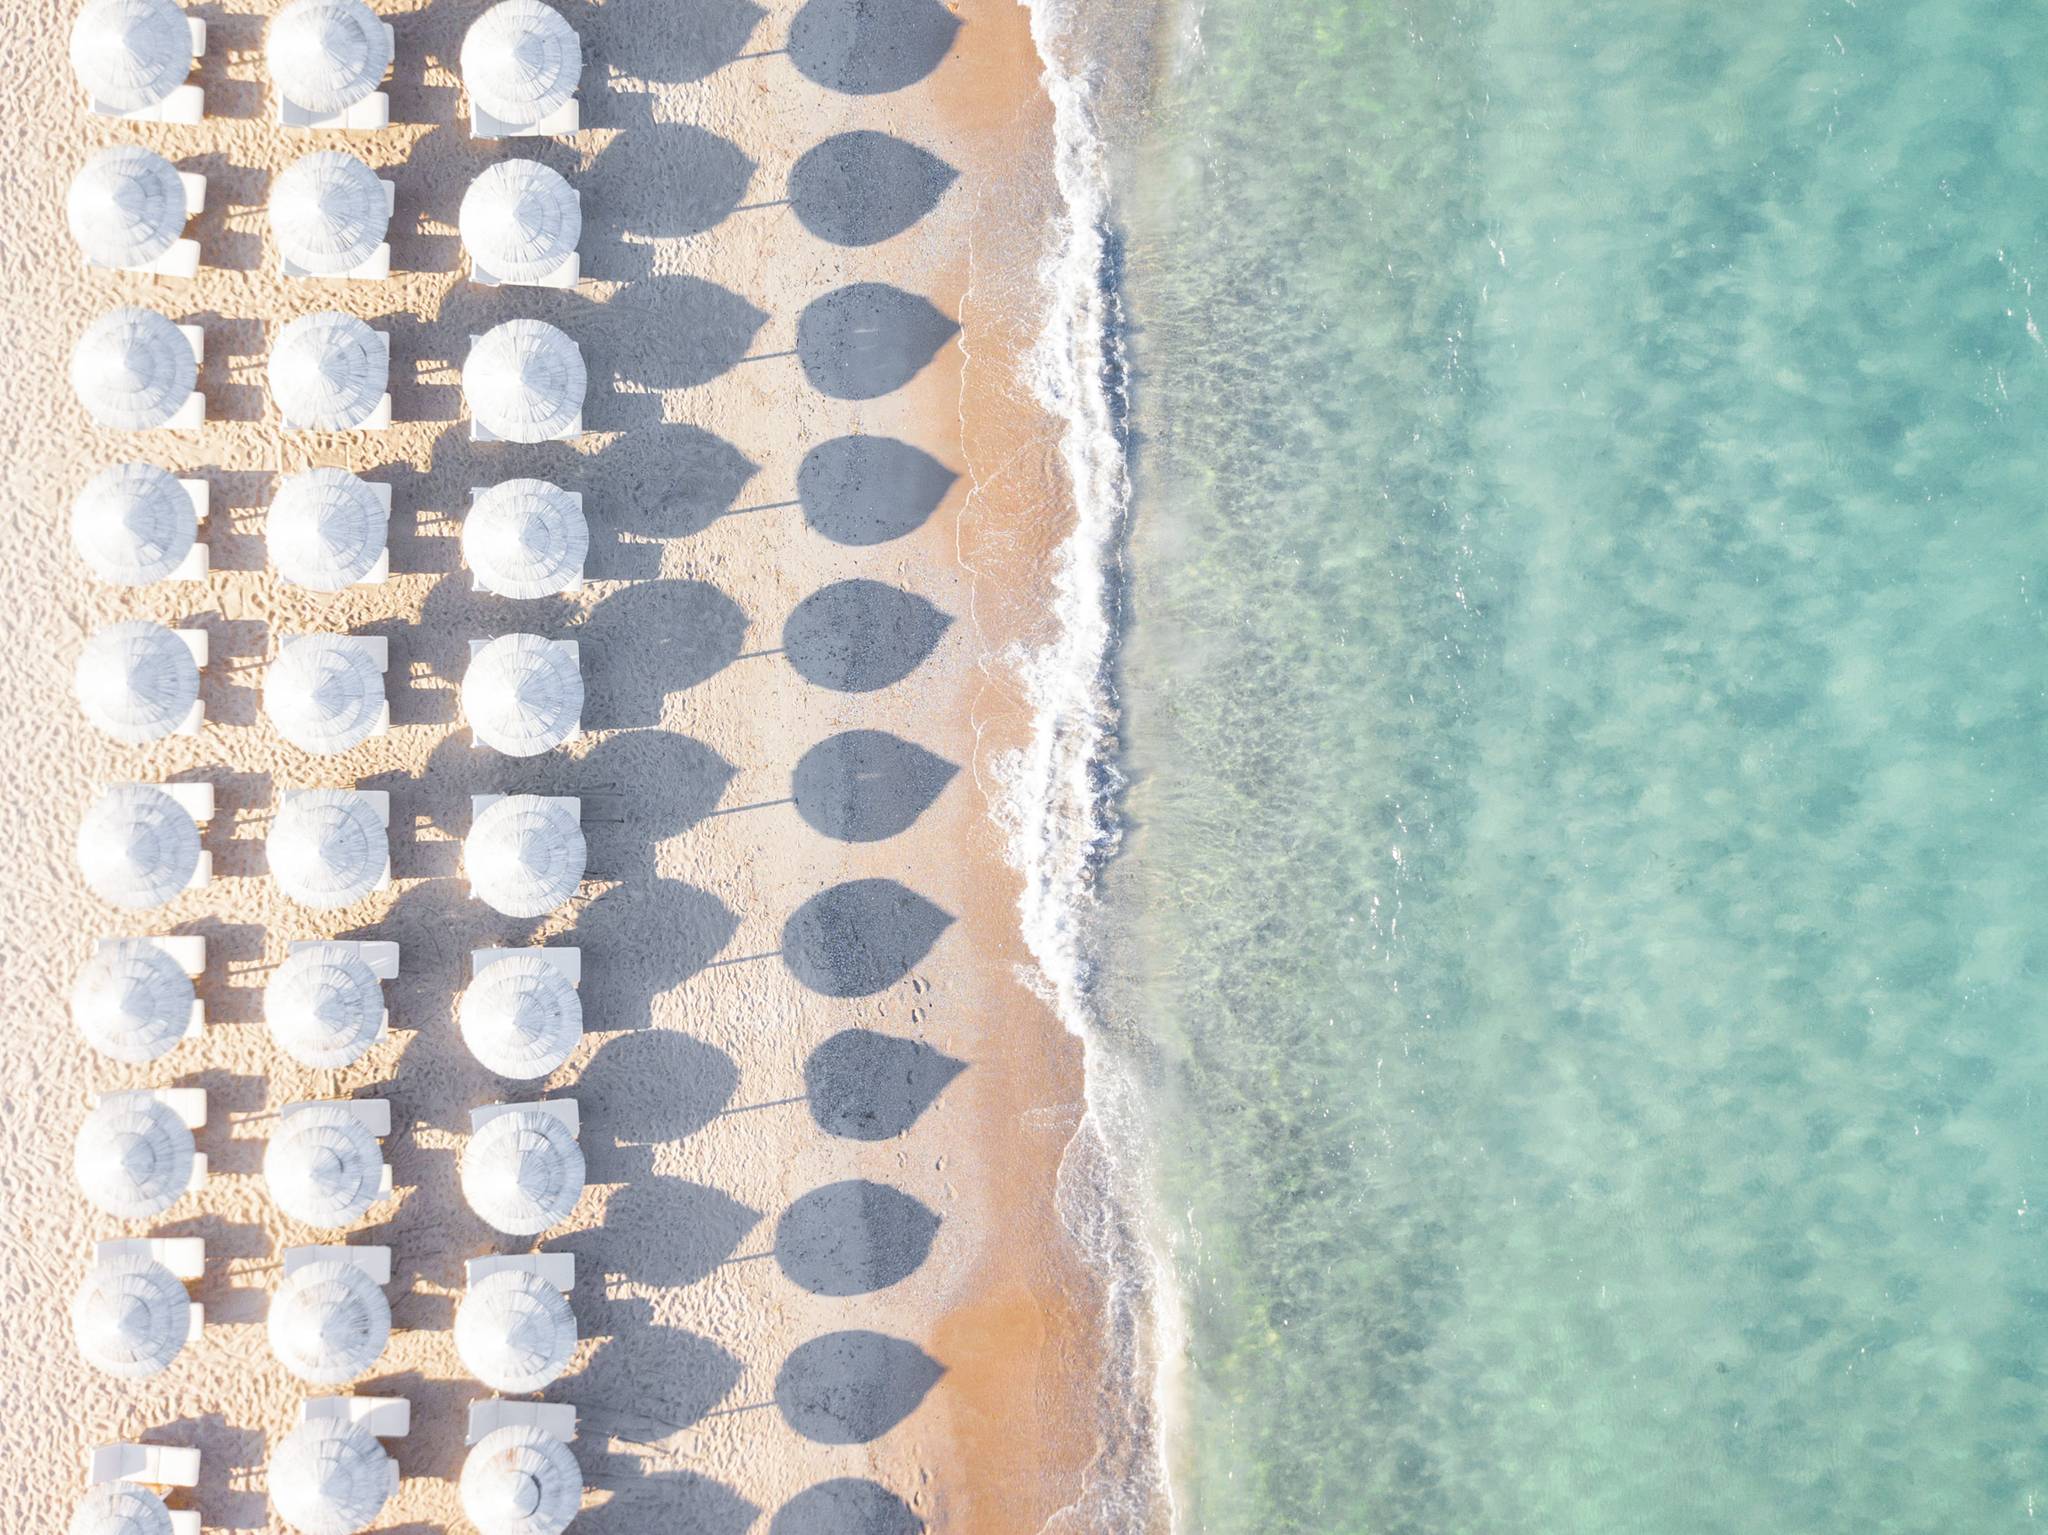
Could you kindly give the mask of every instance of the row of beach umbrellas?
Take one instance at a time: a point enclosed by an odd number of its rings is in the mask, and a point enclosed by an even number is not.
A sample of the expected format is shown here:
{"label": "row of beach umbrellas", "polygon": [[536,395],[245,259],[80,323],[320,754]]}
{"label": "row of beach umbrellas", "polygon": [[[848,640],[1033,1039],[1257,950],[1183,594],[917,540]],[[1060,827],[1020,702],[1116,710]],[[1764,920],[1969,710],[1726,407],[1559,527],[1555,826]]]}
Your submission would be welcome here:
{"label": "row of beach umbrellas", "polygon": [[[308,1067],[337,1070],[356,1061],[382,1037],[389,1023],[380,979],[364,957],[360,944],[317,941],[298,946],[274,972],[263,993],[263,1016],[274,1041],[288,1056]],[[456,1018],[464,1045],[489,1072],[513,1080],[543,1079],[565,1062],[583,1036],[583,1014],[578,987],[543,954],[512,952],[481,970],[462,994]],[[193,979],[161,945],[144,939],[115,939],[101,944],[76,979],[70,1001],[73,1022],[95,1051],[125,1063],[144,1064],[164,1057],[189,1036],[198,998]]]}
{"label": "row of beach umbrellas", "polygon": [[[365,273],[383,252],[388,270],[387,237],[393,209],[393,188],[358,157],[332,150],[308,153],[281,172],[270,189],[269,220],[281,254],[294,275],[338,277]],[[580,198],[569,182],[551,167],[529,159],[511,159],[489,166],[472,181],[459,207],[458,232],[476,270],[502,283],[537,284],[556,276],[576,257],[582,229]],[[195,209],[186,177],[165,157],[138,145],[120,145],[99,151],[86,160],[69,187],[66,206],[69,229],[88,261],[109,269],[148,270],[176,245]]]}
{"label": "row of beach umbrellas", "polygon": [[[389,121],[380,88],[395,59],[395,31],[360,0],[293,0],[269,23],[265,51],[284,124],[364,129]],[[278,1362],[311,1387],[343,1388],[375,1368],[393,1332],[390,1303],[365,1247],[296,1248],[270,1303],[267,1333]],[[471,24],[460,57],[473,131],[481,136],[572,131],[581,54],[573,28],[541,0],[501,0]],[[105,1244],[72,1305],[74,1336],[90,1363],[123,1377],[167,1368],[199,1330],[200,1308],[185,1288],[204,1260],[154,1240]],[[479,1109],[461,1159],[461,1191],[477,1217],[507,1236],[535,1237],[566,1221],[585,1184],[573,1102]],[[206,30],[170,0],[87,0],[72,34],[72,63],[96,112],[191,121],[204,111],[191,76]],[[205,487],[144,463],[122,463],[96,477],[72,505],[73,544],[96,576],[129,586],[204,574]],[[87,810],[76,847],[89,886],[123,907],[152,907],[205,879],[211,867],[198,830],[212,810],[204,786],[114,784]],[[91,419],[118,431],[200,424],[204,331],[127,306],[101,317],[77,342],[69,376]],[[390,1107],[365,1100],[295,1104],[280,1112],[262,1164],[271,1199],[293,1221],[339,1233],[392,1190],[381,1146]],[[156,1219],[205,1180],[188,1091],[107,1094],[77,1133],[73,1171],[90,1201],[124,1221]],[[275,1514],[305,1535],[345,1535],[376,1522],[400,1478],[360,1398],[330,1399],[274,1444],[266,1483]],[[325,149],[299,158],[273,182],[269,217],[287,275],[367,277],[388,273],[393,186],[355,155]],[[67,221],[89,263],[171,273],[197,249],[182,237],[205,186],[152,151],[128,145],[92,155],[68,192]],[[264,987],[263,1016],[276,1044],[302,1066],[333,1070],[361,1058],[389,1029],[376,944],[297,944]],[[364,320],[333,310],[293,320],[274,336],[267,381],[288,429],[373,430],[390,422],[390,341]],[[265,527],[272,565],[286,581],[325,592],[380,579],[388,572],[389,492],[342,470],[319,469],[281,482]],[[125,742],[148,742],[197,721],[205,635],[133,620],[94,633],[77,663],[77,694],[93,722]],[[72,991],[73,1020],[94,1049],[130,1064],[157,1061],[191,1035],[202,1009],[192,972],[167,940],[118,939],[100,944]],[[317,908],[345,905],[390,882],[388,798],[370,791],[326,789],[283,794],[265,843],[271,874],[290,897]],[[474,1274],[455,1314],[454,1341],[466,1368],[492,1392],[532,1394],[560,1377],[577,1349],[577,1324],[562,1285],[517,1264]],[[539,443],[579,432],[587,375],[577,345],[553,326],[522,318],[473,339],[462,382],[477,436]],[[562,176],[532,160],[511,160],[482,172],[464,196],[459,226],[477,282],[573,282],[581,202]],[[573,974],[539,950],[481,962],[458,1007],[460,1035],[485,1068],[518,1081],[545,1078],[575,1050],[584,1022]],[[579,584],[589,539],[579,499],[542,480],[514,480],[477,493],[463,524],[463,554],[479,588],[519,598],[555,595]],[[576,801],[520,795],[479,799],[462,858],[473,893],[508,915],[539,915],[574,897],[587,857]],[[283,736],[313,753],[344,750],[389,724],[382,642],[316,633],[282,642],[263,679],[264,712]],[[461,686],[464,712],[480,742],[517,755],[550,749],[580,728],[583,689],[575,645],[511,633],[476,645]],[[481,1433],[460,1474],[463,1511],[487,1535],[558,1535],[581,1508],[583,1474],[559,1431],[520,1419]],[[185,1521],[151,1484],[96,1478],[71,1522],[72,1535],[169,1535]]]}
{"label": "row of beach umbrellas", "polygon": [[[199,351],[187,330],[152,309],[121,305],[89,325],[74,348],[69,369],[74,392],[92,420],[109,429],[135,432],[195,423],[183,419],[198,386]],[[496,325],[475,340],[462,369],[462,388],[474,423],[495,438],[524,444],[562,439],[579,433],[588,376],[579,346],[558,327],[525,316]],[[360,318],[340,311],[322,311],[289,321],[275,337],[266,372],[270,391],[289,428],[317,430],[376,429],[389,423],[389,338]]]}
{"label": "row of beach umbrellas", "polygon": [[[575,124],[559,120],[573,102],[582,72],[578,35],[561,14],[539,0],[500,0],[468,27],[458,65],[471,105],[473,130],[495,137],[494,128],[518,132],[570,130]],[[395,31],[362,0],[293,0],[268,24],[264,55],[286,119],[293,108],[305,126],[327,125],[377,94],[395,59]],[[158,109],[187,83],[204,48],[205,34],[173,0],[88,0],[74,23],[70,41],[71,64],[95,111],[131,117]],[[344,120],[333,126],[372,126]]]}
{"label": "row of beach umbrellas", "polygon": [[[205,878],[199,823],[183,801],[160,785],[127,782],[105,789],[87,810],[76,839],[77,858],[89,888],[111,903],[134,910],[160,906]],[[286,792],[265,841],[270,873],[290,898],[316,910],[352,905],[389,883],[388,812],[380,795],[361,790],[315,789]],[[574,899],[586,870],[587,848],[574,800],[521,794],[498,797],[479,810],[462,845],[465,874],[474,895],[505,916],[542,917]]]}

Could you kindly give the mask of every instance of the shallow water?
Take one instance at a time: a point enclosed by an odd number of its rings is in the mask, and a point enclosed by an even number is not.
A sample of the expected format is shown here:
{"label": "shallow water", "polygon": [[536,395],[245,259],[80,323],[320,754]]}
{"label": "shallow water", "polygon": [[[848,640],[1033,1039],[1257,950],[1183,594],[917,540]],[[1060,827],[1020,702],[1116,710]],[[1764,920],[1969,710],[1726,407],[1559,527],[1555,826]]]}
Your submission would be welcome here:
{"label": "shallow water", "polygon": [[2048,277],[2047,10],[1995,3],[1678,6],[1207,2],[1119,186],[1137,378],[1132,624],[1120,658],[1132,836],[1108,875],[1107,1034],[1139,1086],[1186,1336],[1172,1454],[1182,1527],[1205,1531],[1909,1531],[2016,1527],[2048,1496],[2039,1354],[2048,1317],[2043,890],[2043,357],[2031,282]]}

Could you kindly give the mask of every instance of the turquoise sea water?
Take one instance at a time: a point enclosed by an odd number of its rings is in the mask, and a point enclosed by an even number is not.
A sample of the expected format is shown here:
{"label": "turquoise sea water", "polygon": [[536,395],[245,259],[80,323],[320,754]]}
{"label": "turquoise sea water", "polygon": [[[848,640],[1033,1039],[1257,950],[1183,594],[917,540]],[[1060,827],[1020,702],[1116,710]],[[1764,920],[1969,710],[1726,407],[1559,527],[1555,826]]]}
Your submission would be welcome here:
{"label": "turquoise sea water", "polygon": [[2023,1529],[2048,1513],[2048,877],[2041,587],[2048,578],[2048,356],[2034,319],[2048,301],[2048,8],[1980,0],[1698,5],[1211,0],[1183,18],[1200,42],[1166,65],[1118,192],[1136,381],[1131,626],[1119,659],[1131,837],[1109,872],[1105,1015],[1139,1077],[1185,1332],[1171,1455],[1186,1531],[1893,1532]]}

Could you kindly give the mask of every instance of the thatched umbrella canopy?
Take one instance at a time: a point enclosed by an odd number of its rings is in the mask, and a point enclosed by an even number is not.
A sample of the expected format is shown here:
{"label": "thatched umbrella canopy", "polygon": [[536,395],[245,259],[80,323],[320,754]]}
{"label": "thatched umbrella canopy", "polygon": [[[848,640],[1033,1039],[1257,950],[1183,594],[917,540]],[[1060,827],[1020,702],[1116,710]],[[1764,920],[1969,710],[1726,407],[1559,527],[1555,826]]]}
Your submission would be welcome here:
{"label": "thatched umbrella canopy", "polygon": [[372,1524],[398,1486],[397,1466],[376,1438],[363,1426],[335,1419],[319,1418],[301,1424],[277,1443],[268,1465],[268,1489],[272,1505],[284,1522],[302,1535],[353,1535]]}
{"label": "thatched umbrella canopy", "polygon": [[189,78],[195,63],[191,31],[184,11],[170,0],[87,0],[73,24],[70,40],[70,59],[76,78],[94,100],[118,112],[139,112],[160,103]]}
{"label": "thatched umbrella canopy", "polygon": [[357,791],[317,790],[294,793],[279,810],[265,843],[271,873],[285,893],[302,904],[320,909],[347,906],[371,893],[385,881],[389,867],[388,832],[369,799]]}
{"label": "thatched umbrella canopy", "polygon": [[579,993],[557,967],[538,955],[524,954],[498,960],[484,968],[465,991],[458,1006],[458,1022],[464,1043],[479,1063],[498,1075],[517,1080],[532,1080],[547,1076],[565,1061],[583,1037],[583,1016]]}
{"label": "thatched umbrella canopy", "polygon": [[583,1487],[579,1465],[568,1446],[533,1425],[508,1425],[488,1433],[469,1452],[460,1478],[460,1493],[464,1513],[483,1535],[560,1535],[579,1512]]}
{"label": "thatched umbrella canopy", "polygon": [[470,1209],[495,1229],[511,1235],[534,1236],[567,1219],[581,1193],[585,1176],[584,1158],[576,1139],[559,1118],[534,1108],[494,1116],[472,1135],[461,1157],[461,1185]]}
{"label": "thatched umbrella canopy", "polygon": [[116,1481],[100,1483],[90,1487],[76,1508],[68,1528],[68,1535],[173,1535],[174,1528],[169,1510],[160,1496],[150,1489],[133,1483]]}
{"label": "thatched umbrella canopy", "polygon": [[464,842],[463,862],[475,895],[496,910],[513,917],[539,917],[574,898],[586,866],[587,848],[578,819],[559,803],[533,795],[510,795],[492,804],[477,818]]}
{"label": "thatched umbrella canopy", "polygon": [[88,258],[108,267],[136,268],[148,265],[169,250],[181,236],[189,216],[184,185],[174,165],[165,157],[133,144],[100,150],[87,159],[69,186],[66,203],[67,221],[74,239]]}
{"label": "thatched umbrella canopy", "polygon": [[137,1065],[161,1058],[183,1040],[190,1026],[197,991],[191,978],[161,945],[141,939],[123,939],[101,945],[78,975],[71,994],[72,1020],[93,1048],[113,1059]]}
{"label": "thatched umbrella canopy", "polygon": [[167,578],[183,563],[196,541],[197,519],[191,498],[175,477],[157,466],[135,462],[114,465],[89,481],[71,505],[72,544],[82,560],[103,580],[137,587]]}
{"label": "thatched umbrella canopy", "polygon": [[499,483],[477,496],[464,520],[461,535],[463,557],[483,590],[511,598],[535,598],[562,593],[581,582],[589,545],[589,530],[579,500],[548,481],[521,477]]}
{"label": "thatched umbrella canopy", "polygon": [[390,35],[378,17],[363,0],[295,0],[271,21],[266,38],[266,60],[271,78],[285,99],[312,114],[329,116],[340,113],[373,94],[393,62]]}
{"label": "thatched umbrella canopy", "polygon": [[471,258],[493,277],[514,282],[537,282],[551,275],[576,253],[582,229],[580,198],[569,182],[552,168],[530,159],[512,159],[490,165],[473,180],[461,203],[457,222],[461,239]]}
{"label": "thatched umbrella canopy", "polygon": [[389,352],[379,335],[362,319],[336,311],[323,311],[290,321],[277,335],[266,372],[272,396],[287,420],[304,427],[327,430],[348,430],[364,426],[376,412],[388,388]]}
{"label": "thatched umbrella canopy", "polygon": [[312,590],[335,592],[366,579],[377,566],[388,546],[389,510],[370,483],[343,469],[322,466],[290,475],[281,481],[273,497],[265,532],[271,564],[286,581]]}
{"label": "thatched umbrella canopy", "polygon": [[351,154],[321,150],[301,157],[279,174],[272,186],[268,209],[273,234],[284,257],[309,273],[331,276],[347,274],[371,259],[384,241],[390,224],[386,188],[369,166]]}
{"label": "thatched umbrella canopy", "polygon": [[164,904],[186,889],[196,873],[201,852],[200,831],[184,807],[157,785],[125,783],[106,790],[87,812],[77,836],[77,857],[87,885],[102,898],[125,907],[142,908]]}
{"label": "thatched umbrella canopy", "polygon": [[385,676],[363,646],[338,635],[300,636],[282,648],[266,669],[263,694],[265,713],[283,737],[304,750],[322,756],[348,751],[375,733],[385,719]]}
{"label": "thatched umbrella canopy", "polygon": [[102,427],[130,431],[149,430],[166,425],[190,398],[198,379],[198,362],[188,339],[171,320],[152,310],[125,305],[106,312],[85,331],[73,349],[69,373],[75,394],[91,418]]}
{"label": "thatched umbrella canopy", "polygon": [[382,1354],[391,1332],[391,1310],[384,1292],[356,1263],[333,1259],[310,1263],[286,1276],[270,1301],[267,1324],[270,1347],[282,1366],[297,1378],[316,1385],[340,1385],[370,1371]]}
{"label": "thatched umbrella canopy", "polygon": [[264,1158],[264,1174],[272,1197],[286,1214],[307,1224],[327,1229],[343,1228],[357,1219],[381,1197],[383,1160],[376,1139],[352,1112],[335,1105],[317,1105],[299,1109],[284,1118],[270,1139]]}
{"label": "thatched umbrella canopy", "polygon": [[473,655],[461,685],[461,708],[478,740],[509,756],[533,756],[559,746],[579,732],[585,692],[574,646],[532,634],[516,633],[499,636]]}
{"label": "thatched umbrella canopy", "polygon": [[294,950],[273,974],[264,991],[264,1018],[276,1044],[295,1060],[316,1068],[335,1069],[351,1063],[371,1048],[383,1031],[385,1012],[381,983],[352,944],[318,943]]}
{"label": "thatched umbrella canopy", "polygon": [[154,1374],[169,1366],[190,1338],[191,1300],[182,1283],[165,1265],[140,1256],[124,1256],[95,1264],[72,1301],[71,1316],[75,1342],[86,1361],[109,1375],[135,1379]]}
{"label": "thatched umbrella canopy", "polygon": [[500,1393],[525,1394],[542,1390],[566,1371],[577,1344],[577,1323],[567,1298],[557,1288],[529,1271],[503,1270],[471,1284],[458,1305],[454,1325],[455,1346],[466,1368],[484,1385]]}
{"label": "thatched umbrella canopy", "polygon": [[579,422],[587,387],[587,372],[579,346],[560,329],[537,319],[520,318],[501,323],[477,338],[462,370],[462,387],[473,418],[497,438],[507,441],[532,443],[565,438]]}
{"label": "thatched umbrella canopy", "polygon": [[563,107],[575,94],[581,75],[581,49],[576,32],[560,14],[538,0],[500,0],[471,24],[460,49],[460,73],[473,101],[501,122],[523,126],[536,123]]}
{"label": "thatched umbrella canopy", "polygon": [[102,627],[90,637],[80,655],[74,674],[75,695],[89,720],[112,737],[133,744],[145,744],[173,733],[188,719],[199,695],[199,670],[190,647],[168,628],[148,620],[135,620]]}
{"label": "thatched umbrella canopy", "polygon": [[163,1212],[190,1189],[197,1151],[192,1130],[161,1100],[141,1093],[110,1094],[87,1115],[74,1141],[74,1175],[81,1190],[96,1207],[124,1219],[146,1219]]}

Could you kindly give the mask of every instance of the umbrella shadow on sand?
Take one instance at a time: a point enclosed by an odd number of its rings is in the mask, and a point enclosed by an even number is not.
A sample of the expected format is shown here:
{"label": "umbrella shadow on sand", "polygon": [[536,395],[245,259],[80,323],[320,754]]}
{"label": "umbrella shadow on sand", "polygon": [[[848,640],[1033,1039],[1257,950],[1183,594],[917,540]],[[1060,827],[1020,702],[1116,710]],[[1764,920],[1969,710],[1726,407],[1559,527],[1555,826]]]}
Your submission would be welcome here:
{"label": "umbrella shadow on sand", "polygon": [[792,62],[805,77],[831,90],[849,94],[877,94],[902,89],[928,76],[947,55],[962,24],[939,0],[808,0],[792,21],[787,39]]}

